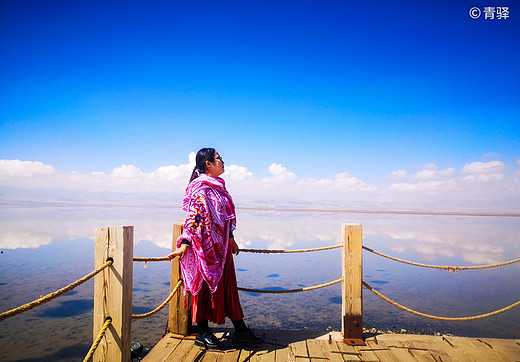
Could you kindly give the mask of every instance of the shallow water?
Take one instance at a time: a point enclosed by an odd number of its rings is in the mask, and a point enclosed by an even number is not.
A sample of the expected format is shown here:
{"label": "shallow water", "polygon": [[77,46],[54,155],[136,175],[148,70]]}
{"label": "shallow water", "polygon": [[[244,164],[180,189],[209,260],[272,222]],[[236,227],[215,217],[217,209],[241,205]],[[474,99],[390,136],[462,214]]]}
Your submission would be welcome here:
{"label": "shallow water", "polygon": [[[362,224],[364,245],[399,258],[438,265],[474,265],[494,263],[520,257],[520,218],[497,217],[402,215],[238,210],[237,242],[244,248],[298,249],[333,245],[340,242],[342,222]],[[94,265],[94,229],[100,226],[134,225],[134,256],[165,256],[171,248],[171,224],[184,216],[182,210],[166,208],[142,208],[90,207],[86,208],[26,207],[2,206],[0,217],[0,311],[9,310],[62,287],[90,272]],[[497,268],[453,273],[401,264],[364,251],[363,279],[382,293],[404,305],[422,312],[445,316],[470,316],[496,310],[520,300],[520,263]],[[92,340],[93,280],[41,307],[0,322],[0,361],[18,360],[31,361],[82,360],[89,348]],[[254,328],[324,330],[329,327],[339,330],[341,326],[341,288],[340,284],[316,290],[293,294],[267,294],[239,292],[247,323]],[[325,283],[341,277],[341,250],[335,249],[319,252],[295,254],[258,254],[242,253],[235,258],[238,284],[244,287],[275,290],[300,288]],[[465,322],[449,322],[430,320],[401,311],[364,289],[363,293],[364,325],[372,327],[425,332],[448,332],[465,336],[511,338],[520,336],[520,308],[481,320]],[[144,313],[158,306],[169,294],[170,263],[166,262],[134,264],[133,313]],[[155,316],[132,322],[132,338],[151,348],[162,337],[168,313],[166,308]]]}

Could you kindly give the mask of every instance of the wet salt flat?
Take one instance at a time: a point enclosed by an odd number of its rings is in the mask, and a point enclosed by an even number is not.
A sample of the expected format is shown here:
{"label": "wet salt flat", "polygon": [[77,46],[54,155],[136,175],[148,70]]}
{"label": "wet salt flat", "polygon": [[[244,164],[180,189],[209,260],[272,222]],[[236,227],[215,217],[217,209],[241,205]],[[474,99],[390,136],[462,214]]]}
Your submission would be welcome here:
{"label": "wet salt flat", "polygon": [[[476,265],[500,262],[520,257],[520,217],[441,216],[239,210],[236,238],[242,248],[295,249],[333,245],[340,242],[342,223],[362,223],[364,245],[381,252],[416,262],[443,265]],[[0,212],[0,311],[5,311],[38,298],[72,282],[94,269],[94,228],[106,226],[134,225],[134,256],[165,256],[171,248],[171,230],[173,222],[184,216],[181,210],[169,208],[65,207],[25,207],[3,206]],[[470,316],[496,310],[520,300],[519,263],[498,268],[455,273],[406,265],[382,258],[364,251],[363,279],[377,290],[404,305],[422,312],[444,316]],[[68,294],[41,307],[0,322],[0,361],[33,361],[82,360],[89,348],[92,340],[93,281],[89,281]],[[295,294],[267,294],[239,292],[248,323],[254,328],[324,330],[330,327],[337,330],[341,329],[341,285]],[[295,254],[261,254],[241,253],[235,260],[239,286],[258,289],[278,290],[308,287],[341,278],[341,249]],[[425,319],[397,309],[365,289],[363,293],[364,305],[364,325],[369,327],[426,332],[449,332],[463,336],[509,338],[520,337],[520,307],[490,318],[466,322],[448,322]],[[133,313],[145,313],[158,305],[169,295],[169,262],[134,263]],[[162,337],[167,319],[167,309],[152,317],[132,322],[133,338],[150,348]]]}

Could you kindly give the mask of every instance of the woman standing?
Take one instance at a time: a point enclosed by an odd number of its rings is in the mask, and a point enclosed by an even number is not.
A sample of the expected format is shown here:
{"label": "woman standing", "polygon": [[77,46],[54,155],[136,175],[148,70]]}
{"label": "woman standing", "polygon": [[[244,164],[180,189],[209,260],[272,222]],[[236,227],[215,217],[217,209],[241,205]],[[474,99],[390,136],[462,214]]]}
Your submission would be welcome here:
{"label": "woman standing", "polygon": [[232,320],[234,327],[233,342],[241,344],[261,344],[264,339],[256,337],[243,321],[244,315],[240,304],[232,253],[238,255],[239,249],[234,239],[233,232],[236,224],[235,209],[232,199],[225,187],[225,181],[219,177],[224,171],[224,162],[216,150],[212,148],[203,148],[196,154],[196,163],[183,199],[183,208],[188,214],[182,234],[177,241],[177,248],[169,257],[179,256],[185,290],[192,293],[192,321],[198,324],[198,332],[194,343],[203,347],[221,348],[222,344],[216,337],[208,326],[208,321],[218,324],[224,324],[226,316]]}

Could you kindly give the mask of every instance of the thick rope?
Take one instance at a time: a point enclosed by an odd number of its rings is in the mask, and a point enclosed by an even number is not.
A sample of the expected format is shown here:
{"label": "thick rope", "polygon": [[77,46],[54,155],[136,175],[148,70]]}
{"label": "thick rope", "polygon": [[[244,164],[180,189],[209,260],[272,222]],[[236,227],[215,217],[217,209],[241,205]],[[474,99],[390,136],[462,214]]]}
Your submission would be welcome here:
{"label": "thick rope", "polygon": [[292,293],[301,292],[313,290],[325,287],[339,283],[343,282],[343,278],[340,278],[340,279],[323,284],[315,286],[295,289],[285,290],[278,290],[252,289],[248,288],[238,287],[238,290],[247,292],[262,293],[270,293],[275,294]]}
{"label": "thick rope", "polygon": [[92,278],[97,274],[113,263],[113,260],[109,260],[97,269],[78,280],[61,289],[40,298],[34,301],[11,310],[5,312],[0,315],[0,321],[27,311],[44,304],[59,296],[64,294],[70,291],[76,287]]}
{"label": "thick rope", "polygon": [[363,280],[362,285],[384,300],[393,305],[405,311],[424,317],[432,319],[440,320],[455,321],[463,321],[479,319],[492,316],[509,310],[520,305],[520,301],[519,301],[499,310],[485,314],[467,317],[443,317],[435,316],[419,312],[403,306],[383,295],[377,291],[365,282]]}
{"label": "thick rope", "polygon": [[441,266],[425,264],[408,261],[387,255],[376,251],[363,245],[363,249],[380,256],[399,262],[416,266],[431,268],[446,270],[453,272],[457,272],[461,270],[469,270],[490,268],[495,267],[502,266],[515,263],[520,261],[520,258],[500,263],[486,265],[474,266]]}
{"label": "thick rope", "polygon": [[[277,250],[255,249],[239,249],[240,252],[259,253],[269,254],[280,253],[292,253],[309,252],[326,250],[343,247],[340,243],[339,245],[330,246],[326,247],[309,249],[289,250],[283,250],[281,249]],[[168,261],[172,259],[172,257],[165,256],[167,257],[134,257],[132,261],[139,262],[149,262]]]}
{"label": "thick rope", "polygon": [[149,262],[147,261],[153,262],[164,261],[168,261],[172,259],[172,258],[167,256],[165,257],[135,257],[134,256],[133,261],[138,262]]}
{"label": "thick rope", "polygon": [[284,250],[280,249],[276,250],[256,249],[239,249],[240,252],[261,253],[267,254],[282,253],[292,253],[309,252],[325,250],[333,249],[342,247],[343,245],[339,244],[339,245],[317,248],[310,249],[288,250]]}
{"label": "thick rope", "polygon": [[167,303],[171,300],[178,290],[178,289],[182,283],[182,280],[179,280],[175,287],[165,301],[155,309],[149,312],[143,314],[133,315],[132,314],[132,319],[134,320],[139,319],[143,319],[151,316],[157,313],[163,308],[165,307]]}
{"label": "thick rope", "polygon": [[89,361],[92,357],[94,353],[105,334],[108,328],[112,321],[112,317],[108,317],[105,322],[92,346],[91,347],[87,355],[84,359],[83,362],[85,362]]}

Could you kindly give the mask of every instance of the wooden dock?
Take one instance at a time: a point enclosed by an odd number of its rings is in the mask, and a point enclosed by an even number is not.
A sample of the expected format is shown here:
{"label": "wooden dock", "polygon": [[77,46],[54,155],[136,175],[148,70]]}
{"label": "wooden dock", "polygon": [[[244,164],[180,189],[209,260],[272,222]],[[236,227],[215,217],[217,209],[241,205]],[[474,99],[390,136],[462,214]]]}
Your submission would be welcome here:
{"label": "wooden dock", "polygon": [[350,346],[343,342],[340,332],[325,333],[306,331],[283,331],[277,330],[255,331],[255,335],[265,335],[265,343],[259,347],[236,348],[231,342],[231,330],[222,329],[215,334],[224,341],[225,347],[223,351],[206,350],[194,344],[194,334],[186,337],[169,333],[143,358],[143,362],[177,361],[188,362],[238,362],[255,361],[259,362],[290,361],[296,362],[347,361],[382,361],[400,362],[429,361],[434,362],[461,361],[520,361],[520,339],[469,338],[465,337],[395,334],[382,334],[366,339],[366,346]]}

